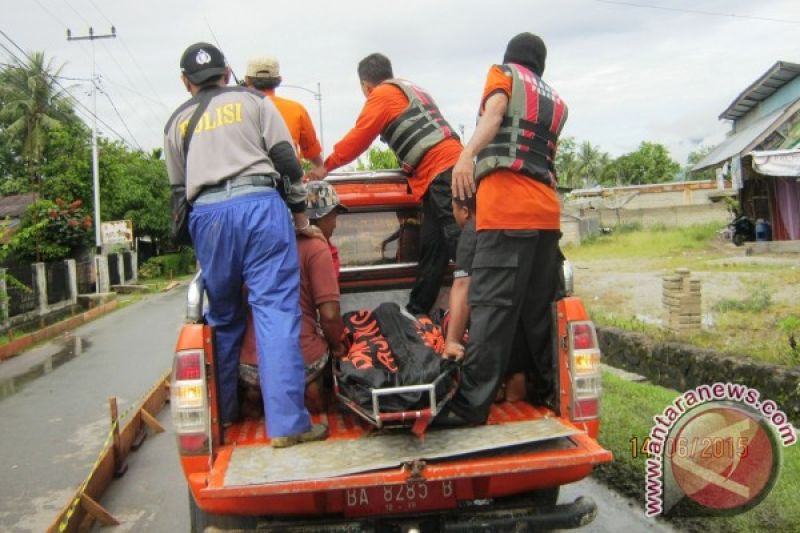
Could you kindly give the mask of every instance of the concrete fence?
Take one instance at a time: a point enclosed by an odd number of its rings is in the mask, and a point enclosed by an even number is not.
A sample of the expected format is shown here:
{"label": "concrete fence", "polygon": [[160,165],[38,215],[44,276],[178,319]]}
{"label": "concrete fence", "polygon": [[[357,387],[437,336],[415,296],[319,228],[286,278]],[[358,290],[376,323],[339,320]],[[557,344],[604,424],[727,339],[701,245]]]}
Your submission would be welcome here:
{"label": "concrete fence", "polygon": [[[123,285],[137,281],[138,266],[135,252],[126,252],[121,254],[97,255],[90,264],[90,269],[83,268],[85,264],[78,265],[73,259],[60,262],[19,265],[13,268],[0,268],[0,332],[68,308],[78,303],[79,288],[85,291],[92,290],[96,293],[109,293],[114,285]],[[110,276],[110,263],[116,275],[113,285]]]}
{"label": "concrete fence", "polygon": [[687,205],[667,207],[637,208],[598,209],[601,226],[614,226],[633,223],[638,223],[645,227],[661,224],[668,226],[687,226],[695,224],[718,223],[722,227],[730,221],[730,215],[725,204],[719,201],[719,203],[699,205]]}

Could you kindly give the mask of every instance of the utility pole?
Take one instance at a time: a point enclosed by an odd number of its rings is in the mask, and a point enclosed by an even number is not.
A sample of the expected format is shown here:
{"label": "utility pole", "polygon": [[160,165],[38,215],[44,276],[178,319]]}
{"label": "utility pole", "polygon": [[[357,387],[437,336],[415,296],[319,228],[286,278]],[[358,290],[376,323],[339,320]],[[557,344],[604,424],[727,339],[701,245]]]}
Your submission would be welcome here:
{"label": "utility pole", "polygon": [[112,25],[110,34],[98,35],[94,34],[92,26],[89,28],[88,35],[80,36],[72,36],[71,30],[67,28],[67,40],[72,41],[87,40],[91,41],[92,49],[92,78],[93,113],[92,136],[92,162],[94,209],[95,241],[97,254],[101,252],[101,235],[100,202],[99,171],[97,141],[97,108],[96,104],[97,86],[94,40],[99,39],[112,38],[116,38],[116,30]]}

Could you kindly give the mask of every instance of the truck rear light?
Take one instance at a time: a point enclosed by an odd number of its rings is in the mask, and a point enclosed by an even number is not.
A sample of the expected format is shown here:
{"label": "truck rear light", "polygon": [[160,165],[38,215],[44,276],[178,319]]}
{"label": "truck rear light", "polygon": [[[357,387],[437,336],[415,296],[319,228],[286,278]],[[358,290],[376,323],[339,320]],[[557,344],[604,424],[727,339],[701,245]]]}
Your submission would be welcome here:
{"label": "truck rear light", "polygon": [[573,403],[577,419],[584,420],[596,418],[599,416],[599,400],[595,398],[593,399],[579,400]]}
{"label": "truck rear light", "polygon": [[574,358],[574,365],[576,374],[588,374],[595,373],[599,367],[600,357],[600,352],[597,350],[587,350],[589,351],[578,352],[574,353],[573,360]]}
{"label": "truck rear light", "polygon": [[183,350],[175,354],[170,392],[171,396],[171,409],[174,428],[178,438],[179,447],[182,454],[203,454],[209,451],[210,434],[209,410],[205,371],[204,354],[203,350]]}
{"label": "truck rear light", "polygon": [[577,399],[588,398],[595,398],[600,396],[602,390],[601,375],[595,375],[597,376],[578,377],[574,378],[573,387],[574,385],[573,394]]}
{"label": "truck rear light", "polygon": [[196,351],[184,353],[181,356],[176,358],[175,375],[177,380],[198,380],[202,378],[203,368],[203,356],[202,352]]}
{"label": "truck rear light", "polygon": [[179,448],[183,454],[185,452],[192,453],[199,453],[201,454],[206,452],[208,448],[207,444],[208,440],[208,436],[204,433],[198,434],[183,434],[178,436]]}
{"label": "truck rear light", "polygon": [[591,323],[575,323],[572,329],[573,343],[573,348],[577,350],[591,349],[596,347],[596,342],[594,328]]}
{"label": "truck rear light", "polygon": [[173,401],[176,406],[182,409],[202,408],[204,403],[204,386],[200,383],[193,383],[189,384],[176,384]]}
{"label": "truck rear light", "polygon": [[577,421],[583,421],[597,418],[599,414],[599,401],[602,389],[600,360],[601,356],[595,328],[591,321],[576,321],[569,324],[570,375],[572,388],[571,419]]}

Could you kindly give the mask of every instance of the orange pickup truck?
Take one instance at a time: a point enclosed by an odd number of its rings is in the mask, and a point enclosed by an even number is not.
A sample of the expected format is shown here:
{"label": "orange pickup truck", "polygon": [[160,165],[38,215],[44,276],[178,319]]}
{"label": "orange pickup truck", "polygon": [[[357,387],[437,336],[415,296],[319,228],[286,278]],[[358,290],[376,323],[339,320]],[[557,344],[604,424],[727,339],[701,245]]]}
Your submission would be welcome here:
{"label": "orange pickup truck", "polygon": [[[585,496],[565,504],[557,504],[559,486],[585,478],[596,465],[610,461],[612,454],[597,443],[601,387],[598,344],[595,329],[578,297],[566,295],[552,306],[557,325],[551,348],[558,390],[553,391],[551,405],[534,405],[523,401],[494,404],[487,424],[480,427],[429,429],[422,440],[406,429],[378,428],[345,409],[332,395],[327,412],[314,416],[315,421],[329,424],[328,440],[275,450],[264,433],[264,420],[246,419],[223,429],[218,416],[213,329],[202,320],[203,293],[200,275],[190,284],[187,317],[176,346],[171,385],[171,407],[181,463],[188,483],[192,531],[235,529],[239,530],[316,532],[409,531],[524,531],[542,528],[576,528],[592,522],[597,506]],[[404,177],[397,172],[350,173],[329,177],[349,212],[339,217],[334,240],[340,249],[343,311],[373,307],[384,301],[404,302],[415,273],[417,204],[411,198]],[[436,400],[432,398],[430,408],[435,415]],[[375,410],[379,427],[382,416]]]}

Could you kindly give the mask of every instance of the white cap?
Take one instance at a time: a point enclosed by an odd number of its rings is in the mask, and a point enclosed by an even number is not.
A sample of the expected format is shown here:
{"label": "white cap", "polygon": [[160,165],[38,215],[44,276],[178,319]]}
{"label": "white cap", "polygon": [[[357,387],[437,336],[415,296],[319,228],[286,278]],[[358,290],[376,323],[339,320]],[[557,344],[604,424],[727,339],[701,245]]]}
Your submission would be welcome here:
{"label": "white cap", "polygon": [[246,76],[253,78],[280,78],[280,69],[278,60],[273,56],[257,56],[250,59],[247,66]]}

